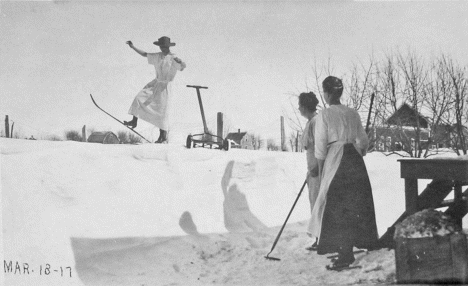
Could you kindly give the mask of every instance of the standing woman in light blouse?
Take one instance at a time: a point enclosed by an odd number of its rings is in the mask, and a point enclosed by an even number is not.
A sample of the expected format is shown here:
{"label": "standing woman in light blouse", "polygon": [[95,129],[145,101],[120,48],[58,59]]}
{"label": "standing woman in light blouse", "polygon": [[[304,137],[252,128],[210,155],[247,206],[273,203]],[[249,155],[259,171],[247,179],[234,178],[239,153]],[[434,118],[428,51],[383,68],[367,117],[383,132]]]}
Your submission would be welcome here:
{"label": "standing woman in light blouse", "polygon": [[[299,108],[300,114],[308,120],[305,126],[302,136],[302,145],[306,151],[307,165],[308,170],[307,177],[307,183],[309,191],[309,199],[311,211],[312,212],[318,195],[320,184],[318,173],[318,163],[315,157],[315,142],[314,137],[315,123],[317,106],[319,102],[316,96],[312,91],[308,93],[301,93],[299,96]],[[314,243],[305,249],[311,251],[316,251],[317,249],[318,238],[317,237]],[[312,227],[311,220],[308,227],[307,232],[308,236],[312,236]]]}
{"label": "standing woman in light blouse", "polygon": [[343,85],[341,80],[330,75],[322,83],[325,101],[330,105],[317,116],[315,130],[315,155],[318,161],[320,184],[319,194],[312,215],[312,225],[313,235],[319,238],[317,254],[338,253],[338,258],[333,260],[331,264],[325,267],[329,270],[341,270],[346,268],[355,261],[353,247],[368,249],[376,248],[378,239],[372,190],[367,171],[363,158],[368,148],[368,138],[363,128],[359,114],[353,109],[341,104],[340,99],[343,92]]}

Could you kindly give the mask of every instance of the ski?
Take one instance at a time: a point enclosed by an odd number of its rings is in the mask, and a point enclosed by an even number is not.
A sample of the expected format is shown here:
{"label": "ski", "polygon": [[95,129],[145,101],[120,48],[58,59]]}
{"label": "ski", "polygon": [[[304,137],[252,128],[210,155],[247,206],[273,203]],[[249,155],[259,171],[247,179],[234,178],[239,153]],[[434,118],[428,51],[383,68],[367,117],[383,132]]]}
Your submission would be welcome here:
{"label": "ski", "polygon": [[[329,259],[337,258],[338,256],[338,254],[333,255],[327,256],[328,260]],[[366,251],[364,250],[357,250],[352,252],[354,253],[352,254],[356,254],[361,253]]]}
{"label": "ski", "polygon": [[109,116],[113,118],[113,119],[117,121],[121,124],[126,127],[133,132],[149,143],[153,143],[147,139],[143,136],[133,129],[124,124],[123,122],[118,119],[107,112],[98,105],[95,101],[91,93],[90,95],[92,100],[96,107],[105,113]]}
{"label": "ski", "polygon": [[330,267],[327,264],[326,268],[327,270],[340,272],[343,271],[347,270],[356,269],[362,268],[363,267],[359,265],[353,266],[348,266],[340,268],[336,268],[334,269]]}

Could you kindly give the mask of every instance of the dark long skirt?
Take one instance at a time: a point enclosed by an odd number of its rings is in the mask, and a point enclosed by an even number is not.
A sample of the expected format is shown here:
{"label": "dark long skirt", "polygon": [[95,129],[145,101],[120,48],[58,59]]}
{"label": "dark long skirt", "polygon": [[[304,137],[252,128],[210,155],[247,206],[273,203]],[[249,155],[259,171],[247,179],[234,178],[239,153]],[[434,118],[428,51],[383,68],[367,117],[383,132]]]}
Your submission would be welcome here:
{"label": "dark long skirt", "polygon": [[352,144],[345,144],[343,148],[343,154],[341,162],[331,183],[327,195],[327,199],[323,217],[318,249],[318,254],[322,254],[338,252],[341,247],[346,248],[354,246],[358,248],[373,249],[377,246],[378,237],[373,200],[372,191],[366,167],[363,159]]}

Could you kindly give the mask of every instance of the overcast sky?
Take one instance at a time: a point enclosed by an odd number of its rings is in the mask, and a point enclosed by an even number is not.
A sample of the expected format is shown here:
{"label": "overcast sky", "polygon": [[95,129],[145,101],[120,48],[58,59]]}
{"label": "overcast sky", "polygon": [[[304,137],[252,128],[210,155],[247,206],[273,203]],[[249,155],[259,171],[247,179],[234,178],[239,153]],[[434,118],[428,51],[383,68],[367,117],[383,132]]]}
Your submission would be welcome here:
{"label": "overcast sky", "polygon": [[[0,64],[0,114],[2,121],[7,113],[25,136],[54,134],[63,135],[63,131],[70,129],[80,130],[83,125],[100,130],[121,130],[119,124],[108,118],[95,108],[89,98],[91,92],[101,105],[122,120],[131,119],[127,112],[134,97],[145,84],[154,78],[154,68],[124,43],[131,39],[135,46],[147,52],[160,51],[151,43],[165,34],[177,45],[170,50],[187,63],[187,69],[178,74],[173,86],[172,130],[182,138],[194,130],[202,130],[202,123],[195,90],[187,88],[186,84],[208,86],[209,90],[202,90],[205,113],[211,128],[215,130],[216,114],[219,110],[224,113],[232,129],[258,133],[264,137],[279,138],[279,118],[288,102],[288,94],[304,91],[311,82],[313,61],[326,62],[330,57],[340,76],[353,62],[364,61],[373,53],[378,55],[392,49],[410,49],[425,57],[445,52],[463,64],[468,64],[468,2],[437,1],[425,2],[330,2],[257,1],[249,3],[240,1],[220,2],[195,1],[163,2],[146,1],[116,2],[79,1],[69,2],[2,2],[0,4]],[[151,133],[152,129],[149,124],[141,123],[137,130]]]}

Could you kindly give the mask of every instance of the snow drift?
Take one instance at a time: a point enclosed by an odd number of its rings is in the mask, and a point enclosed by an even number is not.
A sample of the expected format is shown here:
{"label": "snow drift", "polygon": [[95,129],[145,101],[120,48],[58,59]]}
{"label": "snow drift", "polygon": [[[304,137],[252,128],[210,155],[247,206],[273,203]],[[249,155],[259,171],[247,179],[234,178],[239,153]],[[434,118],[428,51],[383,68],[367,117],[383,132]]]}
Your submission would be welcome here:
{"label": "snow drift", "polygon": [[[363,268],[338,273],[325,270],[326,257],[307,252],[304,248],[313,241],[305,235],[310,209],[304,192],[273,254],[283,259],[279,263],[264,260],[305,178],[306,170],[305,154],[232,149],[228,152],[208,149],[188,149],[178,145],[107,145],[91,143],[32,141],[1,138],[1,162],[4,263],[28,263],[29,273],[15,273],[15,269],[5,272],[6,285],[180,285],[212,283],[217,284],[263,284],[268,285],[291,284],[305,285],[318,284],[389,283],[394,279],[394,259],[392,250],[382,250],[357,255],[357,261]],[[396,157],[386,157],[381,154],[370,154],[365,157],[373,189],[379,234],[383,233],[404,210],[403,180],[399,178],[399,167]],[[48,275],[38,274],[47,264],[53,272]],[[67,266],[71,269],[71,277],[60,274]]]}

